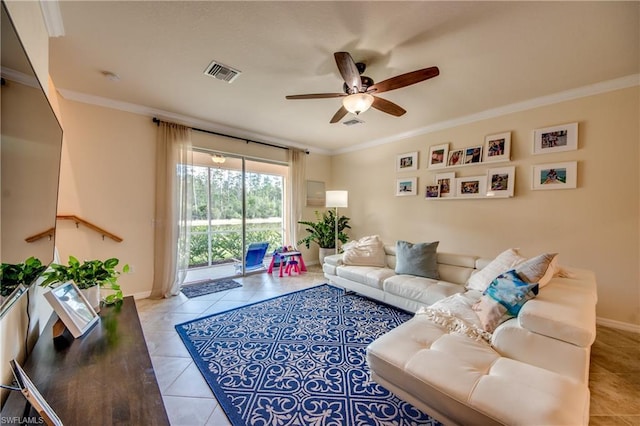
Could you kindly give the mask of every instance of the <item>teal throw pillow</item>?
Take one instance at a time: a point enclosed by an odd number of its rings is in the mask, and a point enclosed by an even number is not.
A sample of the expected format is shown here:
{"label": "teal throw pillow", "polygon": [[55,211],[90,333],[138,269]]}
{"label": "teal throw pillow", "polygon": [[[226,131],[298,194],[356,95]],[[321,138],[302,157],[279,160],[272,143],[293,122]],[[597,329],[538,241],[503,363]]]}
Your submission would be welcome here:
{"label": "teal throw pillow", "polygon": [[397,241],[396,246],[396,265],[395,272],[398,274],[403,274],[419,276],[438,280],[439,276],[436,251],[439,243],[439,241],[427,243],[419,243],[413,244],[406,241]]}
{"label": "teal throw pillow", "polygon": [[525,283],[513,269],[500,275],[494,279],[484,293],[502,305],[507,309],[507,313],[513,316],[517,316],[524,303],[533,298],[538,294],[539,287],[538,283]]}

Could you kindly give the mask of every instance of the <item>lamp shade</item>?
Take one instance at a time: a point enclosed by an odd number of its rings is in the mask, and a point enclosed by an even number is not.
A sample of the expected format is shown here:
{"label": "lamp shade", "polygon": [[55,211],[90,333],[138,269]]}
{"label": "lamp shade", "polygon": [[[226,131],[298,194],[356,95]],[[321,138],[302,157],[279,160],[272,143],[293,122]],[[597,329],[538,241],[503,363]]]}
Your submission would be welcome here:
{"label": "lamp shade", "polygon": [[343,105],[346,110],[357,115],[357,114],[367,111],[371,106],[373,104],[374,98],[373,96],[365,93],[355,93],[347,96],[343,98]]}
{"label": "lamp shade", "polygon": [[340,190],[333,191],[326,191],[326,207],[348,207],[348,191]]}

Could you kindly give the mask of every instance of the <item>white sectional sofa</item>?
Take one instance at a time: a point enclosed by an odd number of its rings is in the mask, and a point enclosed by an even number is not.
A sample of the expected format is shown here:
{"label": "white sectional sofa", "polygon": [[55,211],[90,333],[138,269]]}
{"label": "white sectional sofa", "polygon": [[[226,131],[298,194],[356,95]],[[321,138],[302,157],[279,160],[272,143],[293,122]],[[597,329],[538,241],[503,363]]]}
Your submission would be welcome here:
{"label": "white sectional sofa", "polygon": [[471,336],[434,319],[432,315],[437,306],[452,299],[471,304],[483,297],[481,292],[466,287],[470,277],[490,264],[491,260],[467,255],[437,253],[439,280],[396,273],[396,245],[385,245],[386,266],[344,265],[342,254],[326,257],[323,266],[324,275],[333,284],[417,314],[413,318],[370,344],[367,350],[367,359],[373,379],[399,396],[445,424],[474,425],[588,425],[590,395],[588,387],[590,348],[595,338],[596,281],[593,272],[563,267],[563,278],[555,274],[533,299],[526,301],[515,317],[505,321],[481,338]]}

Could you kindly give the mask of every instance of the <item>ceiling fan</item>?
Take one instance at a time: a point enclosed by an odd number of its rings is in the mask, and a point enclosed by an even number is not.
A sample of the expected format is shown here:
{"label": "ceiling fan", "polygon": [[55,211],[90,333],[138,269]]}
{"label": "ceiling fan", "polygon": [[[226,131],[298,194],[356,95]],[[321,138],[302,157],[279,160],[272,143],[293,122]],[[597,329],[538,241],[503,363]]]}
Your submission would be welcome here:
{"label": "ceiling fan", "polygon": [[337,66],[344,81],[343,93],[328,93],[293,95],[286,96],[286,99],[294,100],[299,99],[314,99],[343,97],[343,104],[329,122],[334,123],[340,121],[349,111],[357,115],[371,107],[394,116],[401,116],[407,112],[402,107],[388,100],[375,96],[380,93],[404,87],[438,76],[440,70],[436,67],[430,67],[399,75],[375,84],[371,78],[361,75],[367,67],[364,63],[356,63],[348,52],[335,52],[334,56]]}

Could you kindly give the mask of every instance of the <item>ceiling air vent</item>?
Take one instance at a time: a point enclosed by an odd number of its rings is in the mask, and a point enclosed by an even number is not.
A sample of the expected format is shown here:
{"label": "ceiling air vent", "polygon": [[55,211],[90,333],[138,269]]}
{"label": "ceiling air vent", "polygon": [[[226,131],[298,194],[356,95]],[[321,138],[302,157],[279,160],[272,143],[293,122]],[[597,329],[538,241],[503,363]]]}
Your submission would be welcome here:
{"label": "ceiling air vent", "polygon": [[364,121],[360,120],[356,118],[353,118],[342,123],[347,126],[352,126],[360,124],[364,124]]}
{"label": "ceiling air vent", "polygon": [[241,73],[241,71],[235,69],[220,63],[214,60],[207,67],[204,72],[204,74],[229,83],[233,82]]}

